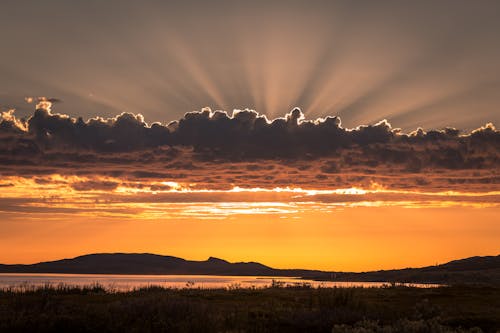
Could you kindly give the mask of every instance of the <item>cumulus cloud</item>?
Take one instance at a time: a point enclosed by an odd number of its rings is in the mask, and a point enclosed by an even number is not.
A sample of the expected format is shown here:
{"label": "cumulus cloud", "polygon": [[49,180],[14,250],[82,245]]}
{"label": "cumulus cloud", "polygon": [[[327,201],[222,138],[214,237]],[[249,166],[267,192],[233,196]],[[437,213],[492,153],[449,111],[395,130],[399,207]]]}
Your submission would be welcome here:
{"label": "cumulus cloud", "polygon": [[281,118],[270,120],[252,110],[235,110],[232,115],[222,111],[213,111],[208,108],[186,113],[184,117],[167,125],[156,123],[148,125],[141,114],[123,113],[113,118],[93,118],[85,121],[81,118],[76,119],[62,114],[52,114],[51,107],[56,99],[38,98],[37,108],[32,117],[25,121],[16,120],[12,110],[2,114],[2,132],[9,128],[23,132],[25,139],[33,138],[37,144],[44,148],[73,148],[100,151],[131,151],[165,145],[174,146],[191,146],[200,151],[211,150],[221,153],[246,154],[257,157],[285,156],[306,154],[323,155],[354,145],[365,146],[382,143],[415,143],[452,141],[459,143],[466,141],[473,143],[478,141],[497,145],[500,135],[493,125],[489,124],[468,134],[460,135],[458,129],[448,128],[426,132],[420,129],[405,135],[398,129],[393,129],[389,123],[385,120],[373,125],[364,125],[351,129],[342,128],[339,117],[329,117],[312,120],[306,120],[300,109],[296,108]]}
{"label": "cumulus cloud", "polygon": [[[158,123],[148,124],[140,114],[123,113],[113,118],[94,118],[86,120],[52,112],[50,108],[55,100],[39,99],[37,111],[28,119],[17,119],[12,111],[2,112],[0,124],[0,173],[8,175],[41,175],[55,173],[179,181],[207,187],[224,188],[234,185],[273,187],[297,184],[328,188],[355,184],[366,185],[373,181],[397,188],[411,187],[484,186],[498,184],[500,133],[491,123],[469,133],[463,133],[453,128],[425,131],[421,129],[406,133],[394,128],[386,121],[349,129],[343,128],[339,117],[328,117],[308,121],[299,109],[294,109],[283,117],[271,120],[252,110],[236,110],[230,115],[223,111],[213,111],[207,108],[185,114],[183,118],[165,125]],[[103,186],[103,184],[76,184],[81,189]],[[103,189],[112,189],[115,184],[105,184]]]}
{"label": "cumulus cloud", "polygon": [[28,122],[28,129],[27,134],[32,136],[37,144],[44,148],[77,149],[100,151],[133,151],[144,148],[160,146],[168,143],[169,131],[166,127],[155,123],[149,126],[144,122],[142,115],[134,115],[130,113],[124,113],[114,118],[95,118],[85,121],[81,118],[76,119],[60,114],[52,114],[48,108],[38,108]]}
{"label": "cumulus cloud", "polygon": [[27,131],[27,122],[23,119],[17,119],[14,114],[15,110],[11,109],[0,113],[0,137],[7,137],[12,134],[22,134]]}

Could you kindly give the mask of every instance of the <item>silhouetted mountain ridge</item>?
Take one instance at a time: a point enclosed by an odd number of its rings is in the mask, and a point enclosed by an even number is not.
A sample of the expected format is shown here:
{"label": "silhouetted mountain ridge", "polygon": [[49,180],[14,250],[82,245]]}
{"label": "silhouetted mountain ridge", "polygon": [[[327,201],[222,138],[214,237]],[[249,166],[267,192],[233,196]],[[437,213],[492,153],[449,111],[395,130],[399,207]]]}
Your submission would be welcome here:
{"label": "silhouetted mountain ridge", "polygon": [[193,261],[171,256],[166,256],[147,253],[96,253],[65,259],[25,265],[0,265],[0,273],[52,273],[85,274],[149,274],[156,275],[160,274],[171,275],[222,275],[275,276],[294,276],[312,279],[346,281],[418,282],[425,283],[487,283],[500,284],[500,255],[496,256],[474,257],[451,261],[444,264],[419,268],[411,268],[392,270],[384,270],[358,273],[344,272],[328,272],[316,270],[296,269],[277,269],[255,262],[238,262],[232,263],[216,257],[210,257],[204,261]]}
{"label": "silhouetted mountain ridge", "polygon": [[176,257],[159,255],[146,253],[98,253],[79,256],[71,259],[65,259],[39,263],[28,265],[0,265],[0,272],[47,273],[99,274],[162,274],[225,275],[263,275],[272,273],[273,269],[264,265],[252,262],[248,263],[239,262],[237,263],[230,263],[222,259],[211,257],[205,261],[191,261]]}
{"label": "silhouetted mountain ridge", "polygon": [[410,268],[390,270],[385,270],[357,273],[335,273],[335,280],[360,281],[372,281],[405,282],[428,283],[465,284],[491,284],[500,285],[500,255],[495,256],[476,256],[463,259],[454,260],[443,264],[418,268]]}

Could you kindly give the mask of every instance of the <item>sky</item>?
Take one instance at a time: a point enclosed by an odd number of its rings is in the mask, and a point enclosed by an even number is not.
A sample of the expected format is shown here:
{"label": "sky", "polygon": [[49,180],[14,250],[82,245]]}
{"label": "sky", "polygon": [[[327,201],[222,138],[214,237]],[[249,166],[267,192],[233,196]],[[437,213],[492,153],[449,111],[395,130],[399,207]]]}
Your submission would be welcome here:
{"label": "sky", "polygon": [[500,26],[498,1],[251,1],[14,1],[6,0],[0,6],[0,263],[31,263],[99,252],[147,252],[200,260],[215,256],[231,261],[257,261],[274,267],[354,271],[431,265],[469,256],[499,254],[500,224],[500,132],[496,128],[500,119]]}

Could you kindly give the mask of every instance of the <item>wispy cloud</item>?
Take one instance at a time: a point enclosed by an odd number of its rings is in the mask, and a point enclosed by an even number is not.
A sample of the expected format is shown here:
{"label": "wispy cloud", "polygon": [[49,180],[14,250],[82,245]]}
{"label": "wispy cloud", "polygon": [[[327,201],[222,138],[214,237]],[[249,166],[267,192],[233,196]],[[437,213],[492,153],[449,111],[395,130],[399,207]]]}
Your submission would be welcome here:
{"label": "wispy cloud", "polygon": [[286,187],[266,188],[244,188],[236,187],[226,190],[203,189],[191,188],[189,184],[160,182],[156,181],[127,181],[117,178],[90,178],[86,177],[53,175],[31,179],[20,177],[8,177],[0,182],[3,189],[0,198],[0,211],[8,213],[66,214],[70,213],[78,215],[91,216],[125,217],[147,219],[161,219],[172,218],[181,219],[204,218],[218,219],[241,215],[281,215],[285,217],[292,217],[296,214],[314,211],[323,212],[331,212],[341,209],[356,207],[393,207],[418,208],[441,207],[500,207],[500,191],[482,192],[458,192],[454,191],[426,192],[414,190],[402,190],[386,189],[377,184],[373,184],[368,188],[343,188],[318,190]]}

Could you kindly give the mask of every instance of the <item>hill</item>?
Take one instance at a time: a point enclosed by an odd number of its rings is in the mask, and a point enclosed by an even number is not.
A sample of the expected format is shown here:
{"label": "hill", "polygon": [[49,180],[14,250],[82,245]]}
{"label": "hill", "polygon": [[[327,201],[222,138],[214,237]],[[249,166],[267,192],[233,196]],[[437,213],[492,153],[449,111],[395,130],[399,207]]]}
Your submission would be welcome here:
{"label": "hill", "polygon": [[24,265],[0,265],[0,273],[53,273],[76,274],[131,274],[174,275],[223,275],[256,276],[292,276],[319,280],[352,281],[434,283],[455,284],[500,284],[500,255],[496,256],[474,257],[452,261],[441,265],[413,268],[374,271],[357,273],[347,272],[328,272],[315,270],[295,269],[277,269],[255,262],[239,262],[233,263],[217,258],[211,257],[204,261],[191,261],[176,257],[144,253],[139,254],[131,253],[101,253],[79,256],[74,258]]}
{"label": "hill", "polygon": [[500,285],[500,255],[495,256],[487,256],[481,257],[477,256],[448,262],[444,264],[419,268],[411,268],[392,270],[385,270],[357,273],[336,273],[334,280],[361,281],[375,281],[404,282],[427,283],[462,284],[491,284]]}
{"label": "hill", "polygon": [[230,263],[224,260],[212,257],[205,261],[191,261],[176,257],[158,255],[146,253],[139,254],[129,253],[102,253],[98,254],[91,254],[80,256],[70,259],[65,259],[54,261],[44,262],[28,265],[0,265],[0,272],[33,273],[59,273],[82,274],[166,274],[179,275],[183,274],[196,275],[262,275],[271,274],[274,270],[267,266],[258,263],[250,262],[246,262]]}

